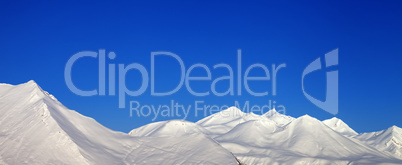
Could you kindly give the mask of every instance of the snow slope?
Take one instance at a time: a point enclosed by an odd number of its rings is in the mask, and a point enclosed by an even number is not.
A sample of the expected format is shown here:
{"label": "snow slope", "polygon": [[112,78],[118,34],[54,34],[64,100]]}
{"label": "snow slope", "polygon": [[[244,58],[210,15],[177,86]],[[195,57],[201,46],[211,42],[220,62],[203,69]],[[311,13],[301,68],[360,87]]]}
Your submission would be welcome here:
{"label": "snow slope", "polygon": [[383,131],[362,134],[355,136],[355,132],[339,119],[335,118],[322,122],[307,115],[295,119],[272,110],[262,115],[258,115],[251,113],[245,113],[234,107],[207,117],[195,123],[179,120],[175,120],[152,123],[133,130],[129,134],[113,131],[101,125],[91,118],[82,115],[65,107],[54,97],[41,89],[34,81],[18,85],[0,84],[0,164],[238,164],[237,158],[246,164],[393,164],[402,164],[402,158],[394,157],[401,155],[402,129],[395,126]]}
{"label": "snow slope", "polygon": [[227,149],[232,152],[245,164],[300,164],[310,163],[313,164],[327,164],[331,163],[344,164],[354,163],[363,164],[394,163],[398,164],[402,162],[391,154],[382,152],[358,140],[353,138],[357,133],[341,120],[336,118],[329,119],[322,122],[307,115],[297,118],[298,119],[278,113],[274,108],[261,116],[251,113],[245,113],[234,107],[207,117],[197,122],[201,126],[209,131],[209,135]]}
{"label": "snow slope", "polygon": [[260,116],[252,113],[245,113],[234,107],[204,118],[196,123],[175,120],[162,122],[152,123],[133,130],[130,134],[137,136],[178,137],[185,137],[189,135],[201,135],[205,134],[211,137],[236,156],[242,162],[246,164],[383,164],[401,164],[402,160],[398,159],[391,154],[380,151],[356,139],[345,135],[353,135],[354,131],[339,119],[334,118],[323,122],[307,115],[295,119],[272,110]]}
{"label": "snow slope", "polygon": [[187,121],[181,120],[171,120],[167,121],[164,121],[152,123],[133,130],[129,132],[129,135],[136,136],[143,136],[162,137],[177,137],[194,134],[203,134],[208,132],[208,131],[198,125],[198,124]]}
{"label": "snow slope", "polygon": [[376,132],[366,133],[364,133],[360,134],[355,137],[356,138],[378,149],[382,151],[390,152],[391,153],[402,159],[402,129],[396,126],[393,126],[389,128],[388,129]]}
{"label": "snow slope", "polygon": [[273,121],[280,127],[281,127],[293,121],[294,119],[293,117],[289,116],[288,116],[281,114],[274,109],[271,110],[267,112],[262,116],[264,116]]}
{"label": "snow slope", "polygon": [[348,136],[355,136],[359,134],[352,129],[345,123],[341,120],[335,117],[334,117],[330,119],[328,119],[323,121],[323,123],[335,131],[343,135]]}
{"label": "snow slope", "polygon": [[265,137],[279,130],[275,122],[271,121],[268,119],[262,119],[260,120],[252,120],[239,124],[233,128],[233,129],[226,133],[215,138],[216,139],[220,141],[228,141],[236,143],[241,143],[251,145],[249,144],[260,145],[264,141]]}
{"label": "snow slope", "polygon": [[[246,164],[346,164],[355,163],[360,164],[397,163],[402,163],[402,160],[398,160],[389,154],[383,153],[373,148],[367,146],[356,140],[352,140],[334,131],[318,120],[306,115],[296,119],[284,127],[283,130],[272,131],[272,123],[261,124],[259,127],[252,127],[244,128],[240,124],[227,134],[217,137],[215,140],[222,144],[223,146],[234,153],[240,160]],[[234,136],[232,135],[242,135],[245,137]]]}
{"label": "snow slope", "polygon": [[245,113],[243,112],[239,109],[235,107],[231,107],[227,109],[214,114],[203,119],[197,122],[196,123],[201,126],[207,130],[209,135],[213,137],[227,133],[229,131],[237,125],[244,122],[252,120],[259,120],[266,117],[264,117],[260,116],[253,113]]}
{"label": "snow slope", "polygon": [[[228,151],[223,148],[214,141],[204,135],[191,135],[184,137],[176,138],[168,137],[164,138],[138,137],[134,137],[124,133],[113,131],[101,125],[91,118],[83,116],[76,112],[68,109],[46,92],[45,92],[33,81],[29,81],[28,83],[17,85],[0,84],[0,164],[237,164],[236,158]],[[212,148],[215,152],[209,152]]]}
{"label": "snow slope", "polygon": [[[197,122],[196,123],[208,131],[206,134],[210,135],[211,137],[215,137],[227,133],[231,130],[238,125],[249,121],[253,121],[268,122],[273,123],[278,127],[282,127],[287,124],[294,120],[294,118],[289,116],[284,115],[279,113],[274,109],[271,110],[261,116],[253,113],[252,112],[248,113],[244,113],[239,109],[235,107],[231,107],[227,109],[204,118]],[[277,127],[272,129],[278,129]]]}

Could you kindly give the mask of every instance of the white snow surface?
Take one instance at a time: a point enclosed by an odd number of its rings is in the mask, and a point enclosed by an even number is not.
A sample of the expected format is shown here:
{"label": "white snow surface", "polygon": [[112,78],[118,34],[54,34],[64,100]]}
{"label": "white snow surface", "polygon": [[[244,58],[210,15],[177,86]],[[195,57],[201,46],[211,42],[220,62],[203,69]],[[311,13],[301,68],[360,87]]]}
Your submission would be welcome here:
{"label": "white snow surface", "polygon": [[129,132],[129,135],[136,136],[142,136],[161,137],[177,137],[194,134],[204,134],[208,132],[207,130],[195,123],[183,120],[171,120],[167,121],[164,121],[152,123],[133,130]]}
{"label": "white snow surface", "polygon": [[308,115],[297,118],[290,117],[279,113],[274,109],[262,115],[251,113],[245,113],[235,107],[220,112],[204,118],[195,123],[182,120],[163,121],[149,124],[132,130],[129,134],[113,131],[103,126],[95,121],[63,106],[55,97],[42,90],[34,81],[18,85],[0,84],[0,164],[238,164],[238,160],[245,164],[402,164],[401,151],[402,133],[401,128],[394,126],[384,131],[358,134],[340,119],[334,118],[322,122]]}
{"label": "white snow surface", "polygon": [[235,107],[231,107],[227,109],[214,114],[203,119],[197,122],[196,123],[204,128],[208,131],[207,134],[212,137],[214,137],[225,134],[226,133],[233,129],[233,128],[239,124],[249,121],[260,120],[267,120],[267,117],[258,115],[251,112],[249,113],[245,113],[243,112],[239,109]]}
{"label": "white snow surface", "polygon": [[[252,113],[245,113],[235,107],[230,108],[202,119],[196,123],[180,121],[172,121],[152,123],[142,127],[133,130],[130,134],[137,136],[163,136],[161,132],[166,132],[166,136],[181,136],[187,134],[185,130],[190,127],[194,129],[190,134],[205,134],[209,136],[233,153],[242,163],[249,164],[401,164],[402,161],[390,153],[381,151],[357,139],[350,137],[357,134],[341,120],[336,118],[330,119],[323,122],[307,115],[300,117],[296,119],[279,113],[273,109],[260,116]],[[169,131],[158,131],[162,128]],[[176,124],[169,124],[171,122]]]}
{"label": "white snow surface", "polygon": [[269,111],[262,115],[273,121],[279,126],[281,127],[293,121],[294,119],[293,117],[282,114],[276,111],[275,108]]}
{"label": "white snow surface", "polygon": [[352,129],[345,123],[341,120],[335,117],[334,117],[330,119],[328,119],[323,121],[323,123],[335,131],[343,135],[348,136],[355,136],[359,134]]}
{"label": "white snow surface", "polygon": [[240,160],[246,164],[354,164],[375,164],[382,163],[397,164],[402,162],[394,157],[390,154],[384,153],[368,146],[357,140],[352,140],[334,131],[325,125],[320,121],[307,115],[296,119],[281,129],[274,131],[271,123],[258,123],[261,125],[247,128],[236,127],[228,133],[228,136],[224,135],[220,136],[215,139],[226,148],[234,153]]}
{"label": "white snow surface", "polygon": [[103,126],[91,118],[87,117],[67,108],[46,92],[44,92],[34,81],[30,81],[24,84],[16,85],[0,84],[0,164],[104,164],[108,165],[115,164],[238,164],[236,158],[219,144],[204,134],[190,134],[186,136],[174,137],[135,137],[124,133],[113,131]]}
{"label": "white snow surface", "polygon": [[393,126],[389,128],[388,129],[376,132],[367,133],[363,133],[356,136],[356,138],[372,146],[373,146],[381,151],[384,151],[389,152],[393,154],[402,159],[402,129],[396,126]]}

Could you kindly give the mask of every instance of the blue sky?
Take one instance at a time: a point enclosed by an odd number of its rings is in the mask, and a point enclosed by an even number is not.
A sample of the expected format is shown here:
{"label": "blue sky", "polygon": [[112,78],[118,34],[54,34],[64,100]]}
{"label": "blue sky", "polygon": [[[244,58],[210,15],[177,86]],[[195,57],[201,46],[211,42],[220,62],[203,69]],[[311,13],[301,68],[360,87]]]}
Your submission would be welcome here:
{"label": "blue sky", "polygon": [[[339,113],[335,116],[340,118],[358,132],[378,131],[394,125],[402,127],[402,48],[402,3],[397,1],[384,3],[375,1],[359,2],[340,1],[334,2],[326,2],[318,1],[309,3],[284,1],[279,2],[213,1],[175,1],[119,2],[78,2],[74,3],[54,2],[10,2],[2,1],[0,13],[0,82],[14,84],[35,80],[43,89],[54,95],[67,107],[92,118],[111,129],[125,132],[151,122],[154,117],[130,117],[128,108],[118,109],[118,96],[98,96],[84,97],[76,95],[68,89],[64,77],[64,68],[70,57],[81,51],[97,51],[104,48],[107,53],[112,51],[116,53],[115,60],[107,60],[107,64],[127,64],[138,63],[150,71],[151,52],[160,51],[168,51],[176,54],[184,61],[187,70],[192,64],[201,63],[209,67],[214,78],[227,74],[224,70],[214,70],[213,66],[220,63],[225,63],[236,69],[237,50],[242,49],[242,73],[249,66],[255,63],[260,63],[268,66],[286,63],[286,67],[279,71],[277,77],[277,95],[272,95],[272,81],[256,82],[250,86],[257,91],[269,91],[269,96],[257,97],[248,94],[242,87],[242,96],[225,96],[221,97],[212,95],[200,97],[191,95],[183,85],[177,93],[164,97],[151,96],[149,86],[143,95],[135,97],[126,97],[127,101],[138,101],[142,104],[156,105],[167,104],[172,100],[184,105],[191,105],[196,100],[204,100],[207,104],[226,105],[233,105],[235,101],[243,102],[248,101],[254,105],[265,105],[270,100],[286,107],[286,114],[296,117],[307,114],[321,120],[333,117],[333,115],[318,108],[304,97],[301,87],[301,75],[306,66],[326,53],[337,48],[339,52],[339,64],[336,68],[339,72]],[[73,65],[72,76],[75,85],[84,90],[98,89],[98,61],[93,58],[82,58]],[[156,61],[156,88],[162,91],[174,88],[179,83],[179,65],[173,58],[161,58]],[[325,70],[320,70],[305,79],[307,93],[323,101],[325,95]],[[140,86],[141,78],[139,72],[131,71],[126,74],[126,84],[128,88],[134,90]],[[193,90],[202,91],[210,91],[211,81],[192,83]],[[193,109],[187,120],[195,122],[205,116],[195,116]],[[181,117],[159,117],[154,121],[176,119]],[[257,69],[250,75],[260,76],[264,73]],[[194,75],[203,76],[205,72],[194,70]],[[224,82],[217,89],[227,89]]]}

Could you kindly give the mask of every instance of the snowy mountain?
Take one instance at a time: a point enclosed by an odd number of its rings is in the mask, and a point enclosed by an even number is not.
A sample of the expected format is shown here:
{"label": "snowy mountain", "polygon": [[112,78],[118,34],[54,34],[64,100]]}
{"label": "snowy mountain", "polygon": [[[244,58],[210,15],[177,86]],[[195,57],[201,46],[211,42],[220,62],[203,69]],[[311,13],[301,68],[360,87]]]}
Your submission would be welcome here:
{"label": "snowy mountain", "polygon": [[343,135],[348,136],[355,136],[359,134],[352,129],[345,123],[341,120],[335,117],[334,117],[330,119],[328,119],[323,121],[323,123],[335,131]]}
{"label": "snowy mountain", "polygon": [[[217,143],[204,135],[191,135],[179,137],[135,137],[124,133],[113,131],[101,125],[91,118],[83,116],[76,112],[68,109],[46,92],[45,92],[32,80],[27,83],[15,86],[6,84],[0,84],[0,164],[238,164],[237,160],[230,152],[223,148]],[[214,153],[209,151],[214,149]]]}
{"label": "snowy mountain", "polygon": [[234,107],[209,116],[195,123],[181,120],[175,120],[152,123],[133,130],[129,134],[113,131],[101,125],[93,119],[82,115],[63,106],[55,97],[44,91],[32,80],[27,83],[18,85],[0,84],[0,164],[239,164],[238,160],[246,164],[402,164],[401,151],[402,133],[401,129],[395,126],[383,131],[356,135],[356,132],[339,119],[333,118],[322,122],[307,115],[295,119],[272,110],[262,115],[251,113],[245,113]]}
{"label": "snowy mountain", "polygon": [[[402,161],[395,158],[389,154],[384,153],[367,146],[356,140],[352,140],[334,131],[318,120],[307,115],[295,119],[282,130],[272,131],[272,124],[268,123],[263,126],[255,127],[250,127],[247,129],[241,127],[232,129],[227,135],[218,136],[215,140],[234,153],[240,160],[246,164],[346,164],[353,163],[364,164],[393,163],[401,163]],[[251,135],[246,138],[232,135]]]}
{"label": "snowy mountain", "polygon": [[397,156],[402,159],[402,129],[396,126],[393,126],[389,128],[388,129],[376,132],[367,133],[363,133],[356,136],[356,138],[380,150],[380,151],[384,151],[389,152]]}
{"label": "snowy mountain", "polygon": [[[236,156],[242,163],[249,164],[378,164],[382,163],[391,164],[400,164],[402,161],[398,159],[389,153],[383,152],[369,146],[365,143],[348,136],[353,135],[354,131],[339,119],[334,118],[323,122],[307,115],[300,117],[296,119],[279,113],[274,110],[271,110],[261,116],[251,113],[245,113],[235,107],[232,107],[228,109],[204,118],[199,121],[195,124],[190,122],[176,121],[172,121],[153,123],[133,130],[132,132],[136,132],[136,136],[149,136],[157,132],[157,136],[163,136],[161,132],[165,132],[169,136],[186,136],[185,130],[189,126],[195,130],[189,134],[206,134],[211,137]],[[170,131],[159,131],[161,127]],[[167,124],[171,122],[176,124]],[[177,132],[179,134],[171,134]]]}

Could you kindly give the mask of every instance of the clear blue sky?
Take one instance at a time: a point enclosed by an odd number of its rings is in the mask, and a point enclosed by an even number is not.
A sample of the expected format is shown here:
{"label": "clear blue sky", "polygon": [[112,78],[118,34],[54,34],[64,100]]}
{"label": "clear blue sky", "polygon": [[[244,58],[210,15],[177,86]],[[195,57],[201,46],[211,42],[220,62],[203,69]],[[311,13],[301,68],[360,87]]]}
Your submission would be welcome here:
{"label": "clear blue sky", "polygon": [[[339,49],[339,99],[339,113],[335,116],[340,118],[358,132],[378,131],[394,125],[402,127],[402,3],[398,1],[383,2],[369,1],[362,2],[340,1],[327,2],[319,1],[306,3],[282,1],[278,2],[214,1],[154,1],[127,3],[105,2],[77,2],[73,3],[49,2],[15,2],[1,1],[0,6],[0,82],[14,84],[35,80],[43,89],[54,95],[67,107],[92,118],[111,129],[125,132],[151,122],[153,117],[129,117],[129,109],[118,109],[118,96],[102,96],[82,97],[70,92],[64,80],[64,67],[70,57],[76,53],[84,50],[95,51],[103,49],[116,52],[116,59],[107,64],[125,64],[138,63],[150,69],[150,53],[154,51],[169,51],[179,55],[186,65],[186,69],[193,64],[200,63],[206,64],[212,71],[215,64],[226,63],[235,68],[237,48],[242,50],[243,74],[247,66],[256,63],[267,65],[286,63],[286,67],[278,73],[276,96],[253,97],[243,90],[241,96],[228,96],[220,97],[212,95],[201,97],[191,96],[184,86],[175,94],[162,97],[151,96],[149,87],[143,95],[125,99],[139,101],[143,104],[168,104],[172,99],[184,105],[194,104],[194,100],[203,100],[209,104],[233,105],[235,100],[242,102],[249,100],[251,104],[264,105],[270,99],[286,107],[287,114],[296,117],[307,114],[321,120],[333,117],[330,113],[321,110],[306,99],[301,88],[301,76],[304,68],[315,59],[334,49]],[[84,58],[75,63],[72,71],[74,83],[81,89],[90,90],[98,87],[97,59]],[[171,59],[157,61],[156,82],[159,90],[172,89],[178,82],[178,63]],[[325,71],[319,71],[306,80],[306,90],[315,97],[323,99],[325,94]],[[127,86],[131,89],[138,88],[141,80],[138,72],[133,71],[127,74]],[[254,84],[253,89],[272,92],[271,81]],[[211,82],[198,82],[194,84],[194,90],[203,91],[209,90]],[[187,120],[194,122],[204,117],[191,115]],[[161,117],[155,121],[174,119],[179,117]],[[214,71],[212,77],[221,75],[227,72]],[[205,75],[204,72],[195,72],[194,75]],[[222,84],[219,88],[226,88]]]}

